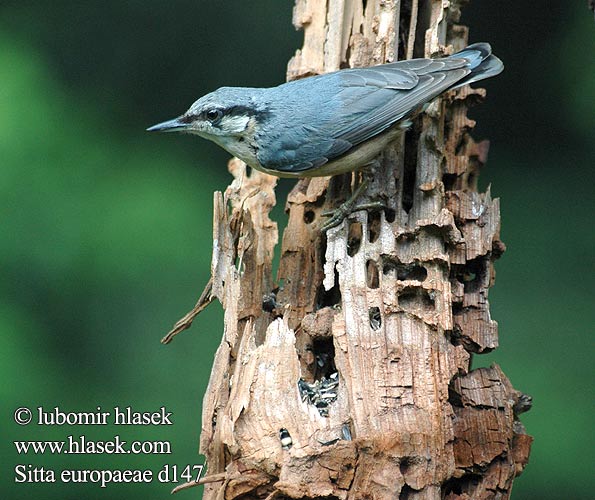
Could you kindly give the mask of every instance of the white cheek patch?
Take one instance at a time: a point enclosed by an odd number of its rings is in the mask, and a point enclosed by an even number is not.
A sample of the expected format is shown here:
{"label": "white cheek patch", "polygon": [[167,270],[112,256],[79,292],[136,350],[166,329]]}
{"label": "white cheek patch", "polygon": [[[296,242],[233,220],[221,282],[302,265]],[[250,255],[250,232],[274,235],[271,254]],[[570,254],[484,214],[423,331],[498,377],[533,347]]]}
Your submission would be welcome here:
{"label": "white cheek patch", "polygon": [[240,115],[224,116],[221,120],[219,127],[222,132],[226,134],[237,134],[243,132],[246,128],[250,120],[250,116]]}

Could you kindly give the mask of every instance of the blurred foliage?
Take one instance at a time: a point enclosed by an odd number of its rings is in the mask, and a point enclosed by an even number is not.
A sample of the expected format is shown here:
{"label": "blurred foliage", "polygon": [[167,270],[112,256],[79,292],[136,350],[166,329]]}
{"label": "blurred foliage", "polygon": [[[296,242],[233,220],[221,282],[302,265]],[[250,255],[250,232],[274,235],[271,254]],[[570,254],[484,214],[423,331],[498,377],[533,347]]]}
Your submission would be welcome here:
{"label": "blurred foliage", "polygon": [[[1,494],[2,498],[165,498],[170,486],[161,484],[99,487],[94,485],[14,485],[12,467],[21,462],[60,469],[81,467],[158,469],[165,463],[182,465],[202,462],[196,453],[200,421],[200,405],[222,329],[221,307],[214,305],[167,348],[158,339],[192,306],[208,277],[211,247],[212,192],[227,186],[226,154],[207,142],[185,137],[145,135],[146,126],[181,113],[196,97],[221,85],[266,86],[282,82],[287,61],[301,42],[301,34],[292,30],[290,1],[95,1],[76,2],[20,0],[0,2],[0,212],[2,217],[0,330],[2,337],[3,468]],[[592,284],[595,236],[592,230],[594,207],[595,25],[583,3],[550,2],[547,9],[508,0],[495,7],[476,0],[464,12],[463,21],[471,26],[471,41],[489,40],[508,67],[501,77],[487,83],[489,100],[471,113],[479,121],[475,136],[492,138],[491,157],[481,181],[502,199],[502,235],[509,249],[497,266],[498,282],[491,294],[492,316],[500,322],[501,349],[473,360],[476,366],[498,362],[517,388],[534,396],[535,408],[521,418],[535,439],[530,466],[515,484],[514,499],[590,498],[594,488],[593,461],[592,333],[594,321]],[[58,427],[16,426],[11,415],[18,406],[59,406],[66,411],[110,410],[115,405],[153,411],[164,405],[173,412],[175,425],[167,428]],[[90,439],[171,439],[172,456],[17,456],[11,443],[15,439],[59,439],[83,433]]]}

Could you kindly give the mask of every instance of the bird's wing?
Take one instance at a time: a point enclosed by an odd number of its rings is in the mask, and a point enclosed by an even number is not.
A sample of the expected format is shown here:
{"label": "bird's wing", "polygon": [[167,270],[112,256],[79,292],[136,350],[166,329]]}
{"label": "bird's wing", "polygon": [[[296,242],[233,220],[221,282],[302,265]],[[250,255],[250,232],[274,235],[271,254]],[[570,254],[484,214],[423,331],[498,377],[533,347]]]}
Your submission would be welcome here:
{"label": "bird's wing", "polygon": [[293,83],[296,91],[303,94],[301,99],[302,107],[308,106],[309,93],[314,92],[322,104],[316,109],[311,109],[310,121],[306,125],[278,127],[286,132],[273,134],[276,148],[267,148],[259,155],[259,159],[265,168],[291,173],[297,173],[319,167],[331,160],[347,153],[350,149],[383,132],[456,83],[470,73],[467,60],[462,58],[448,58],[439,60],[422,59],[410,60],[368,68],[344,70],[336,73],[313,78],[306,87],[308,79]]}
{"label": "bird's wing", "polygon": [[350,142],[357,145],[381,133],[399,121],[420,110],[421,106],[449,88],[471,72],[466,68],[456,68],[429,72],[425,72],[418,76],[418,83],[412,89],[393,89],[387,86],[371,91],[365,74],[361,75],[362,81],[357,85],[344,86],[340,95],[343,102],[343,107],[339,112],[348,114],[353,118],[343,123],[339,121],[331,122],[324,132],[332,137]]}

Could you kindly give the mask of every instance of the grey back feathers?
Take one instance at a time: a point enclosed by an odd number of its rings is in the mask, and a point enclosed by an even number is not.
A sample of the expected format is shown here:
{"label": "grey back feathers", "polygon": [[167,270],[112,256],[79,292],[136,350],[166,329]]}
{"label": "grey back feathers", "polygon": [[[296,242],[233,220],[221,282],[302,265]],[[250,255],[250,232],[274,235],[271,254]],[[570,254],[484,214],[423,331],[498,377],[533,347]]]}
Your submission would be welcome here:
{"label": "grey back feathers", "polygon": [[286,83],[267,91],[268,118],[260,125],[257,143],[261,144],[257,155],[262,167],[283,172],[297,172],[319,167],[332,160],[346,154],[353,148],[391,128],[420,110],[424,104],[446,91],[496,75],[502,71],[503,63],[491,53],[491,47],[486,42],[471,45],[462,51],[446,58],[438,59],[414,59],[365,68],[349,69]]}

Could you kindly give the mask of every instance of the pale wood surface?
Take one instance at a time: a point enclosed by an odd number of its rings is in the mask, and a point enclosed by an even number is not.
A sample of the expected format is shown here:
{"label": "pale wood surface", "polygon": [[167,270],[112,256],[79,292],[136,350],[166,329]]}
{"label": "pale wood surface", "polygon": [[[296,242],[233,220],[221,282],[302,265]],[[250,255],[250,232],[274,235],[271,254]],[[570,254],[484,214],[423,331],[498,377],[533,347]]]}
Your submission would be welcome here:
{"label": "pale wood surface", "polygon": [[[484,91],[465,88],[435,102],[407,135],[384,153],[379,170],[366,195],[370,199],[382,199],[389,209],[374,212],[358,211],[325,236],[320,233],[321,212],[340,203],[359,181],[358,174],[299,181],[287,199],[288,224],[282,238],[281,257],[277,280],[272,279],[273,256],[279,233],[268,215],[275,202],[275,178],[258,172],[247,174],[245,164],[235,159],[229,164],[234,180],[224,194],[215,193],[212,293],[225,307],[225,328],[203,404],[201,452],[207,456],[208,475],[226,473],[224,482],[205,484],[205,499],[290,498],[388,499],[403,498],[427,499],[508,498],[513,479],[526,465],[531,440],[516,417],[523,395],[515,391],[499,367],[470,371],[470,354],[490,351],[498,346],[497,324],[489,314],[488,291],[494,280],[493,262],[505,249],[499,239],[500,219],[498,200],[476,190],[477,175],[487,156],[488,142],[475,143],[468,133],[474,123],[466,117],[468,104],[482,99]],[[421,47],[425,56],[453,52],[467,44],[467,30],[458,25],[459,3],[433,0],[414,2],[379,0],[296,0],[293,23],[304,31],[304,45],[288,64],[288,80],[351,66],[362,66],[392,61]],[[298,390],[298,380],[313,384],[322,379],[317,364],[321,344],[330,351],[339,381],[325,417]],[[290,447],[280,442],[282,428],[292,437]]]}

